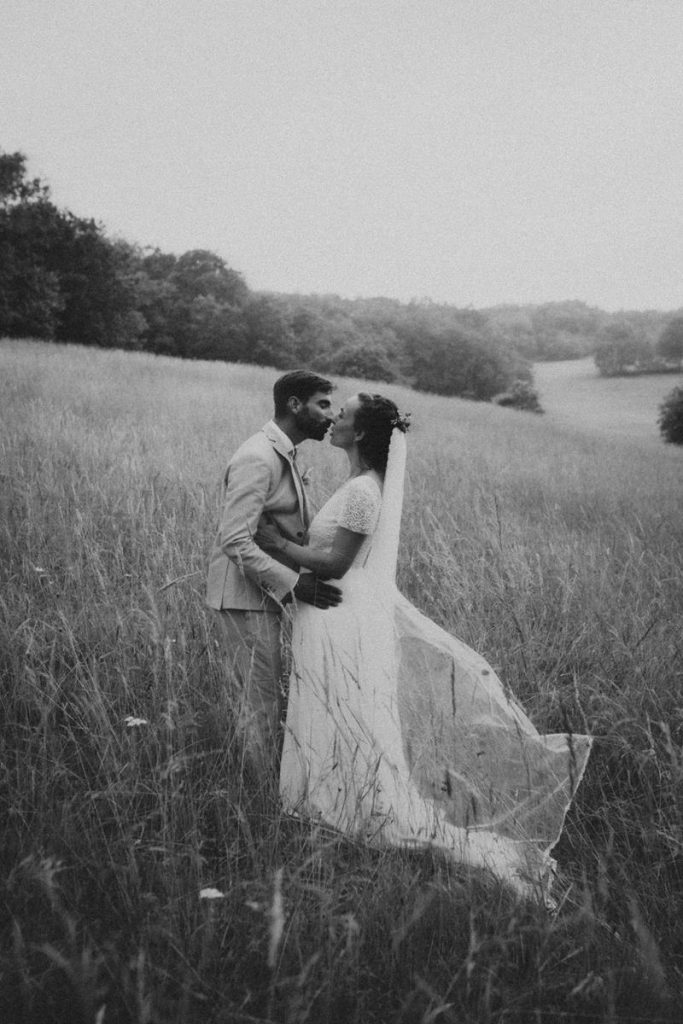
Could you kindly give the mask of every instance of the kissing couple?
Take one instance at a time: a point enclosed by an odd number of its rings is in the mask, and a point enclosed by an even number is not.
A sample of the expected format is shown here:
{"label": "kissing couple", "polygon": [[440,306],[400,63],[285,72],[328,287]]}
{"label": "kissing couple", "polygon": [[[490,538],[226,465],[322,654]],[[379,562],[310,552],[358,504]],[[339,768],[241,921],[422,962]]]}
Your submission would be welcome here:
{"label": "kissing couple", "polygon": [[[257,778],[268,779],[278,762],[282,809],[375,846],[431,847],[464,864],[489,870],[522,895],[546,898],[555,863],[550,856],[590,754],[590,737],[573,734],[540,734],[482,656],[427,618],[399,592],[395,584],[406,464],[408,419],[389,398],[363,392],[350,396],[336,415],[331,400],[333,383],[307,370],[287,372],[274,383],[274,418],[236,450],[225,473],[222,515],[208,570],[207,603],[215,612],[234,695],[245,758]],[[329,431],[331,445],[346,452],[349,477],[313,517],[297,462],[297,446],[306,440],[322,440]],[[283,608],[291,603],[291,660],[281,753],[280,743],[284,688],[280,630]]]}

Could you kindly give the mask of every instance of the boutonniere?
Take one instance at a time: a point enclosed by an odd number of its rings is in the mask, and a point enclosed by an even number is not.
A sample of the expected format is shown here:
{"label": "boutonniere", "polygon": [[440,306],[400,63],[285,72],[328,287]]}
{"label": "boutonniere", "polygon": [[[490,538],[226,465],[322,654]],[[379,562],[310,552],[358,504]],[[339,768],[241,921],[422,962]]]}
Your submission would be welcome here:
{"label": "boutonniere", "polygon": [[301,474],[301,480],[304,486],[308,487],[310,485],[313,475],[313,467],[307,467]]}

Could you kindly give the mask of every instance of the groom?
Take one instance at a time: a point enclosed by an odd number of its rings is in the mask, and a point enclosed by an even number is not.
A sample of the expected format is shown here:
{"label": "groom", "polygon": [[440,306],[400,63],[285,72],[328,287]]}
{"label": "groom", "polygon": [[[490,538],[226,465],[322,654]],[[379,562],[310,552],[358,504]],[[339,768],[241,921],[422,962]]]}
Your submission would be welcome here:
{"label": "groom", "polygon": [[293,567],[280,552],[264,552],[254,541],[262,518],[275,523],[284,536],[301,544],[309,522],[307,500],[296,460],[296,446],[305,439],[322,440],[334,418],[330,396],[334,384],[310,371],[299,370],[284,374],[274,383],[274,418],[239,447],[230,460],[224,479],[224,497],[221,521],[209,562],[206,602],[215,611],[224,653],[232,670],[239,712],[238,727],[242,735],[246,757],[257,777],[270,778],[279,748],[278,729],[283,711],[280,624],[282,607],[294,597],[323,609],[338,604],[341,598],[339,589]]}

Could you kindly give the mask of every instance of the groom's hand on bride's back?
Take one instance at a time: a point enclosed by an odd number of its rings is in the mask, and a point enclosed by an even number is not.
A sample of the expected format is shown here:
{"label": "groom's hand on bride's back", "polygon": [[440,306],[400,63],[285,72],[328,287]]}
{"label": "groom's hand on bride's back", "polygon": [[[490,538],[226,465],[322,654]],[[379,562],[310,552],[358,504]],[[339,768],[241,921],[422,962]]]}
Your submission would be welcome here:
{"label": "groom's hand on bride's back", "polygon": [[336,585],[325,582],[311,573],[303,573],[292,591],[297,600],[303,601],[321,609],[326,609],[338,605],[342,599],[341,591]]}

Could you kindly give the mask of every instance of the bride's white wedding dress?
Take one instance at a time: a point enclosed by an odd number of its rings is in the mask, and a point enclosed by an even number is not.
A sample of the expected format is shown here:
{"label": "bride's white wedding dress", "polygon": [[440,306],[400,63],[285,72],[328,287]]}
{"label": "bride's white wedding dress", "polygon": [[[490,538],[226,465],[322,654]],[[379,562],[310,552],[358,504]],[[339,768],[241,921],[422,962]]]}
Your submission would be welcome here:
{"label": "bride's white wedding dress", "polygon": [[591,739],[580,735],[540,735],[483,658],[423,615],[399,593],[394,581],[403,489],[405,439],[395,429],[383,495],[372,476],[360,476],[347,481],[320,510],[309,528],[309,546],[329,550],[338,525],[367,535],[353,564],[340,582],[344,600],[338,607],[325,610],[298,604],[293,618],[292,667],[279,788],[285,809],[377,845],[434,846],[463,863],[488,868],[523,894],[545,894],[552,861],[548,852],[558,840],[571,799],[585,769]]}

